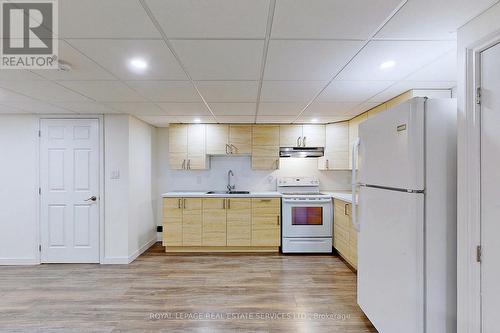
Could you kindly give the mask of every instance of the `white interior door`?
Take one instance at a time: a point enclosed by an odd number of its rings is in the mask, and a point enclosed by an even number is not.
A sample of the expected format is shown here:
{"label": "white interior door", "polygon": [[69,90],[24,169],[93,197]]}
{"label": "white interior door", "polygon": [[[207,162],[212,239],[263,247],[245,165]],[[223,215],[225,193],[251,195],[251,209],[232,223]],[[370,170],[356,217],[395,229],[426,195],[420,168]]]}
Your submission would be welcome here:
{"label": "white interior door", "polygon": [[40,160],[41,207],[41,263],[99,263],[99,123],[97,119],[41,119]]}
{"label": "white interior door", "polygon": [[500,43],[482,52],[481,57],[481,88],[482,92],[481,103],[481,243],[483,255],[481,265],[481,293],[482,333],[488,333],[499,332],[498,315],[500,311],[500,201],[500,67]]}
{"label": "white interior door", "polygon": [[380,333],[424,333],[424,215],[424,194],[386,190],[361,186],[359,195],[360,219],[360,232],[358,238],[358,303],[367,316]]}

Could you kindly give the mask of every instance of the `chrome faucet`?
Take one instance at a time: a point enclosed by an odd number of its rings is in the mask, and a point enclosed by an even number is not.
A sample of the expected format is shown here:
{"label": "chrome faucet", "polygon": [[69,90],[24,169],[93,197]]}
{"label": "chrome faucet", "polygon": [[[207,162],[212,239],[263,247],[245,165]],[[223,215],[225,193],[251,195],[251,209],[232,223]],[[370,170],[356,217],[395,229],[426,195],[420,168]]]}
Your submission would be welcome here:
{"label": "chrome faucet", "polygon": [[228,182],[227,187],[228,191],[231,191],[235,189],[235,185],[232,185],[231,187],[231,176],[234,176],[234,174],[232,170],[229,170],[228,173]]}

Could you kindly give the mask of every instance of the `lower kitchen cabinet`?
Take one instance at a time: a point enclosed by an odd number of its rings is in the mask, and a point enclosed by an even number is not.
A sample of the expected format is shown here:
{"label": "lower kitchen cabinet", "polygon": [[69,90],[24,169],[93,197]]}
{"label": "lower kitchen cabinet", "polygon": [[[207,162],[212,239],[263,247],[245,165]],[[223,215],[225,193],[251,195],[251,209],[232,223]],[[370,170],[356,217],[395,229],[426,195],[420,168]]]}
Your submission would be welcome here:
{"label": "lower kitchen cabinet", "polygon": [[352,210],[352,206],[351,203],[336,199],[334,199],[334,210],[333,233],[333,245],[339,255],[343,258],[353,267],[357,270],[357,231],[352,224],[351,214]]}
{"label": "lower kitchen cabinet", "polygon": [[202,246],[226,246],[226,198],[203,198],[203,216],[202,239]]}
{"label": "lower kitchen cabinet", "polygon": [[227,246],[251,246],[251,235],[252,203],[250,198],[227,198],[227,213],[226,217],[227,229],[226,228],[227,236]]}
{"label": "lower kitchen cabinet", "polygon": [[281,202],[280,198],[211,198],[163,198],[163,244],[168,252],[278,252],[280,244],[280,234]]}
{"label": "lower kitchen cabinet", "polygon": [[279,246],[280,244],[280,199],[258,198],[252,198],[252,246]]}

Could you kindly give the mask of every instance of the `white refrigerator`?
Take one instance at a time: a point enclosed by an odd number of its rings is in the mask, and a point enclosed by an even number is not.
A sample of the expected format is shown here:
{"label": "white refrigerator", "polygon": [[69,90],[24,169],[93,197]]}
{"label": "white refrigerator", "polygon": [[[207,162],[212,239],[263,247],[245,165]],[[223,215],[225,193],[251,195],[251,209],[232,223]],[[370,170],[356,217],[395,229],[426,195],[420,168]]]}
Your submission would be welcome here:
{"label": "white refrigerator", "polygon": [[353,222],[358,231],[358,304],[380,333],[456,333],[456,144],[457,108],[455,99],[430,99],[418,97],[396,106],[362,123],[359,129],[359,171],[353,171],[353,184],[357,185],[358,203],[354,210]]}

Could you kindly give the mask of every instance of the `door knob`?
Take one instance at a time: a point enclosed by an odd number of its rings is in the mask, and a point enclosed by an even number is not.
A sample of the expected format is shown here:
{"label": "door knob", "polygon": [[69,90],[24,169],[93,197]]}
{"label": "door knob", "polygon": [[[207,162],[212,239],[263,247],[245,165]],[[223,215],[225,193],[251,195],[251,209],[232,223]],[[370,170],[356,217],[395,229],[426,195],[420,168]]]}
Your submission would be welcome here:
{"label": "door knob", "polygon": [[87,201],[85,202],[90,201],[91,201],[95,202],[97,199],[97,197],[96,196],[92,196],[83,201]]}

